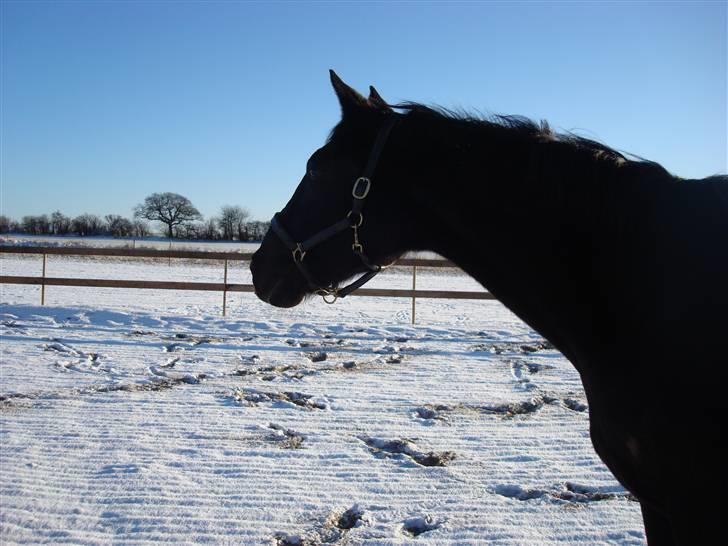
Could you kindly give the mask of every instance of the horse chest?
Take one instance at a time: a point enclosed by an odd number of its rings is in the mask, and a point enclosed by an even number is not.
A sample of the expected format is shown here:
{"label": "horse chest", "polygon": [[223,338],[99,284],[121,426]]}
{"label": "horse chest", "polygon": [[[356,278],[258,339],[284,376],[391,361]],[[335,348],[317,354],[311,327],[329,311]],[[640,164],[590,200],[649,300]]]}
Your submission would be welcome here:
{"label": "horse chest", "polygon": [[622,484],[633,493],[639,496],[648,495],[650,491],[645,491],[644,454],[640,440],[636,437],[619,431],[612,427],[592,424],[591,431],[592,442],[597,453],[602,460]]}
{"label": "horse chest", "polygon": [[659,485],[659,471],[660,463],[655,458],[654,450],[650,449],[650,441],[638,426],[626,426],[624,422],[610,419],[608,415],[600,415],[592,409],[591,422],[591,434],[592,442],[598,455],[621,483],[631,492],[641,499],[655,499],[660,497]]}

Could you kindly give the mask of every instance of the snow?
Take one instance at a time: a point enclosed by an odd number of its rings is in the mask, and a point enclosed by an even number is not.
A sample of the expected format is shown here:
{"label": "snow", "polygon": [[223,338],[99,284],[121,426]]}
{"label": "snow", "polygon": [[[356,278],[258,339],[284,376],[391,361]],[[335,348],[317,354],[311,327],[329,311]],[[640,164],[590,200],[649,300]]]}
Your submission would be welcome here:
{"label": "snow", "polygon": [[[0,540],[3,545],[52,543],[73,544],[410,544],[443,545],[645,544],[639,507],[595,455],[588,436],[588,410],[578,374],[563,357],[495,301],[417,300],[417,325],[410,325],[410,299],[351,297],[330,306],[315,298],[292,310],[273,309],[249,294],[228,295],[228,317],[221,317],[222,296],[218,293],[47,287],[46,306],[40,307],[38,287],[0,285]],[[221,281],[222,265],[216,263],[52,257],[48,262],[49,276]],[[472,290],[478,286],[462,273],[418,270],[418,287]],[[2,274],[40,274],[38,256],[2,255]],[[412,279],[406,270],[393,270],[375,279],[378,286],[409,288]],[[250,282],[249,272],[240,265],[228,282]]]}

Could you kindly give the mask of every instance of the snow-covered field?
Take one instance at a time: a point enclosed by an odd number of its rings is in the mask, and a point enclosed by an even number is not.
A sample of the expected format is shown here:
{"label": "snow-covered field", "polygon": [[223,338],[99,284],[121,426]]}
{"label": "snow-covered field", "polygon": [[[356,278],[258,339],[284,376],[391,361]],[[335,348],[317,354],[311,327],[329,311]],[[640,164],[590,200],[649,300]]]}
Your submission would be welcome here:
{"label": "snow-covered field", "polygon": [[[315,299],[289,311],[268,307],[250,294],[228,295],[228,318],[220,317],[222,298],[219,293],[48,287],[45,307],[40,307],[38,287],[0,285],[0,534],[0,544],[293,544],[444,545],[645,544],[639,505],[630,498],[596,456],[588,438],[588,411],[577,373],[562,356],[496,301],[417,300],[417,326],[409,325],[409,299],[349,298],[329,306]],[[222,281],[222,266],[213,263],[74,258],[50,256],[47,275],[165,280]],[[460,273],[418,271],[418,287],[470,290],[478,286]],[[1,255],[0,264],[4,275],[39,275],[38,256]],[[396,270],[379,276],[372,286],[410,287],[412,277]],[[247,264],[234,269],[229,282],[250,282]]]}

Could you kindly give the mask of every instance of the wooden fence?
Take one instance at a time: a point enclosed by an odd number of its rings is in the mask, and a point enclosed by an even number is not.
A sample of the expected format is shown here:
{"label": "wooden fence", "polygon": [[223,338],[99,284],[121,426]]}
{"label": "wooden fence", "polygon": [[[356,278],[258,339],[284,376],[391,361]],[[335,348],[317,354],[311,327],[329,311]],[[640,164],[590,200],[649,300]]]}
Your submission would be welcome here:
{"label": "wooden fence", "polygon": [[[227,252],[114,248],[64,247],[44,247],[38,246],[28,247],[0,246],[0,254],[32,254],[42,256],[42,276],[20,276],[0,275],[0,283],[34,285],[41,287],[41,305],[45,304],[45,286],[66,286],[89,287],[215,291],[222,292],[222,315],[226,314],[227,292],[254,292],[253,284],[228,283],[228,262],[241,262],[250,260],[253,253]],[[50,277],[46,275],[47,261],[50,255],[78,256],[147,258],[168,259],[186,259],[219,261],[223,263],[223,283],[100,279]],[[489,292],[481,291],[417,290],[416,281],[417,268],[457,268],[452,262],[440,259],[423,259],[403,258],[393,264],[397,267],[412,267],[412,289],[400,289],[360,288],[350,295],[355,296],[382,297],[406,297],[412,299],[412,323],[415,321],[416,298],[478,299],[495,299]]]}

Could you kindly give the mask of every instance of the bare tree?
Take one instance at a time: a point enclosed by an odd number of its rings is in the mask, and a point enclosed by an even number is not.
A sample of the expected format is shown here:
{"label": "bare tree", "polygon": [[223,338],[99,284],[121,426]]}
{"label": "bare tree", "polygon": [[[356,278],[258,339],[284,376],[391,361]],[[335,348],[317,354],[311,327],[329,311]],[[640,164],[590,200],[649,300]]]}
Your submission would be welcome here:
{"label": "bare tree", "polygon": [[134,213],[135,218],[142,218],[154,221],[158,221],[166,225],[168,237],[172,238],[174,234],[174,227],[186,223],[203,218],[199,212],[192,204],[189,199],[181,195],[169,192],[163,193],[154,193],[146,198],[142,204],[135,206]]}
{"label": "bare tree", "polygon": [[111,236],[118,237],[128,237],[132,235],[134,231],[134,227],[131,221],[119,215],[110,214],[105,216],[106,229]]}
{"label": "bare tree", "polygon": [[250,215],[247,210],[239,206],[226,206],[222,207],[217,222],[223,239],[232,240],[237,236],[242,241],[241,237],[245,230],[245,222]]}
{"label": "bare tree", "polygon": [[21,221],[22,226],[24,233],[35,235],[48,234],[50,231],[50,222],[46,214],[36,216],[32,215],[24,216]]}
{"label": "bare tree", "polygon": [[68,217],[63,214],[59,211],[56,211],[51,214],[50,221],[50,227],[53,234],[59,235],[63,235],[67,234],[71,230],[72,220]]}
{"label": "bare tree", "polygon": [[12,219],[4,215],[0,215],[0,233],[7,233],[11,232],[12,228],[15,223]]}
{"label": "bare tree", "polygon": [[207,240],[214,240],[220,238],[220,233],[218,230],[218,224],[214,219],[210,219],[202,225],[200,233],[200,238]]}
{"label": "bare tree", "polygon": [[270,226],[270,222],[253,221],[251,222],[247,222],[245,227],[247,236],[245,240],[251,240],[258,241],[262,240],[268,230]]}
{"label": "bare tree", "polygon": [[88,236],[101,235],[103,231],[103,221],[96,215],[85,213],[74,218],[72,222],[72,231],[81,236]]}
{"label": "bare tree", "polygon": [[132,235],[135,237],[147,237],[152,234],[146,222],[137,219],[133,221],[132,226]]}

